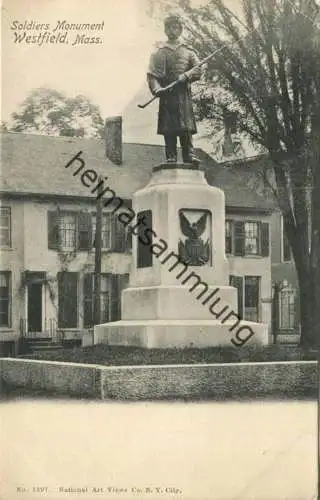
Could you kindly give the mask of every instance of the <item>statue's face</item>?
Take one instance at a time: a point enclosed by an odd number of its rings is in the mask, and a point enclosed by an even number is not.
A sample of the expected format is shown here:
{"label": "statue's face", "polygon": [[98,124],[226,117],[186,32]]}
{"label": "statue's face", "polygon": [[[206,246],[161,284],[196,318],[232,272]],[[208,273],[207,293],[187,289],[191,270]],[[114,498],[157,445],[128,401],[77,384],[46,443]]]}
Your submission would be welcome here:
{"label": "statue's face", "polygon": [[180,23],[176,22],[174,22],[167,24],[165,27],[165,32],[169,40],[172,41],[177,40],[180,36],[182,32],[182,28]]}

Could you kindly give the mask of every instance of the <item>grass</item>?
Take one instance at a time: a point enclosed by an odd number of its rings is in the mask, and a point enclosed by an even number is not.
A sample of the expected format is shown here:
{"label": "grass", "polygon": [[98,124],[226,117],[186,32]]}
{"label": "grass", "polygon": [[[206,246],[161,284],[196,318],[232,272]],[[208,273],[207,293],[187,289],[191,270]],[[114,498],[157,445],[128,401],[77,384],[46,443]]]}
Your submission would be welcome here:
{"label": "grass", "polygon": [[109,366],[138,365],[190,364],[196,364],[244,362],[260,362],[310,360],[317,360],[317,353],[314,351],[303,349],[297,346],[281,345],[272,345],[263,347],[251,346],[244,346],[239,348],[231,347],[192,348],[174,349],[148,349],[136,347],[116,346],[109,346],[105,344],[101,344],[83,348],[79,347],[71,349],[65,349],[47,352],[40,352],[29,355],[21,355],[20,358],[36,359],[66,362],[97,364]]}

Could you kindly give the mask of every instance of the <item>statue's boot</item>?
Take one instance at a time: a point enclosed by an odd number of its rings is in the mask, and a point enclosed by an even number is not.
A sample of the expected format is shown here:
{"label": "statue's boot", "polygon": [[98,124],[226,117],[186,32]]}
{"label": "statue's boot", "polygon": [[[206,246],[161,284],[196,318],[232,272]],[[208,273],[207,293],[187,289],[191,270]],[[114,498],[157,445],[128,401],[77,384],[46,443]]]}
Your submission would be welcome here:
{"label": "statue's boot", "polygon": [[165,146],[166,162],[169,163],[177,163],[177,139],[175,135],[166,135],[164,136],[165,142]]}
{"label": "statue's boot", "polygon": [[194,165],[199,165],[201,162],[199,158],[195,155],[193,148],[189,148],[186,150],[182,149],[182,155],[184,164],[185,163],[190,163]]}
{"label": "statue's boot", "polygon": [[190,163],[194,165],[198,165],[201,163],[200,162],[199,158],[195,155],[193,145],[192,138],[191,134],[187,133],[185,133],[180,136],[180,143],[181,145],[183,162],[186,163]]}

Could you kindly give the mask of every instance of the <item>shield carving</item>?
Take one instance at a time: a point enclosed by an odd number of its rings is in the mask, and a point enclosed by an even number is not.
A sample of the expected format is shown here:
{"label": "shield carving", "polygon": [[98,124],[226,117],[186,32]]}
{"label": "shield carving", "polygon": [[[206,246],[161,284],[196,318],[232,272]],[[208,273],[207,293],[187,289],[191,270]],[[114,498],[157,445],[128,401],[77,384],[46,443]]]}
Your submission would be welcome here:
{"label": "shield carving", "polygon": [[201,266],[207,264],[211,264],[211,212],[207,210],[193,209],[180,209],[179,213],[180,229],[182,234],[179,240],[178,247],[178,252],[181,259],[187,264],[193,266]]}

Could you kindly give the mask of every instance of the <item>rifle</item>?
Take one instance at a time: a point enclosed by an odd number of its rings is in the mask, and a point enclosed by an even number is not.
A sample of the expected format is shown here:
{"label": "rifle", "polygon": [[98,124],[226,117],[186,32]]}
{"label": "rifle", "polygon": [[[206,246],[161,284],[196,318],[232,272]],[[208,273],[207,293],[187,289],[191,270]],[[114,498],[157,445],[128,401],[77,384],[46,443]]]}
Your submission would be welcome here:
{"label": "rifle", "polygon": [[[213,57],[213,56],[224,48],[224,46],[220,47],[220,48],[215,50],[214,52],[207,56],[203,59],[196,65],[187,72],[191,73],[202,66]],[[149,100],[143,104],[138,104],[139,109],[143,109],[145,108],[160,96],[155,95]],[[161,93],[168,91],[174,87],[179,83],[179,80],[177,80],[162,88],[162,92]]]}

